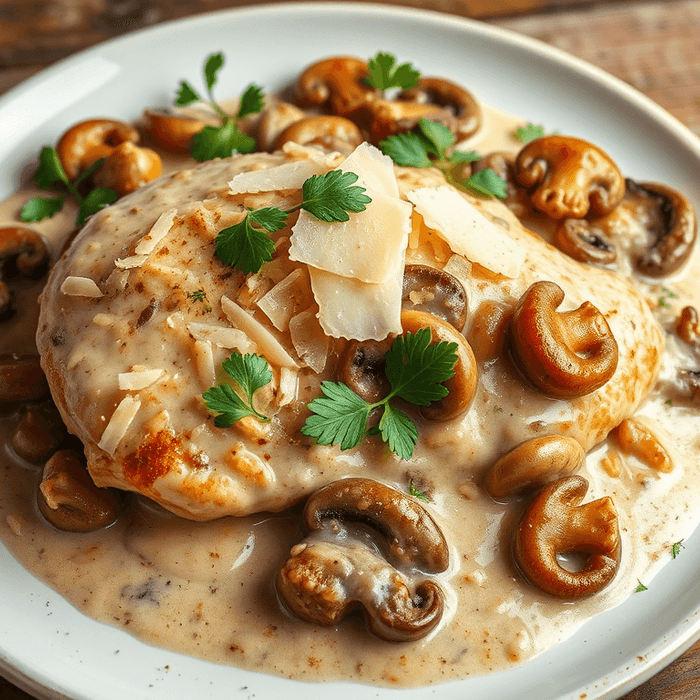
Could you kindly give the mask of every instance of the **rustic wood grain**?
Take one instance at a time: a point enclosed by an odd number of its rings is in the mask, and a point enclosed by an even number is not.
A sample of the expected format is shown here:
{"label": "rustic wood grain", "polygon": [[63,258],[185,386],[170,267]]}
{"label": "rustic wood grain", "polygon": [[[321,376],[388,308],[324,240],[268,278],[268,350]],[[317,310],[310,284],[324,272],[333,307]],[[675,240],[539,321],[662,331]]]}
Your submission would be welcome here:
{"label": "rustic wood grain", "polygon": [[[488,18],[490,22],[543,40],[601,67],[642,91],[700,135],[700,0],[593,2],[581,0],[389,0],[392,4],[425,7],[466,16]],[[0,0],[0,94],[57,60],[106,39],[172,19],[236,6],[258,4],[252,0]],[[699,641],[674,663],[637,689],[625,696],[623,700],[698,700],[700,696],[700,645]],[[0,699],[5,700],[32,700],[30,696],[0,677]]]}

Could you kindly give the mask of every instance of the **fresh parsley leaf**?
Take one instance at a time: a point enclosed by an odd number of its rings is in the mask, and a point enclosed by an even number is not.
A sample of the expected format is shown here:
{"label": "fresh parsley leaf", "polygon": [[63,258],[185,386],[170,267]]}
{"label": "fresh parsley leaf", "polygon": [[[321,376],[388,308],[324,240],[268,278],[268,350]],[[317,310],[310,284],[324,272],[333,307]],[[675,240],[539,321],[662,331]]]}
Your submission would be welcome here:
{"label": "fresh parsley leaf", "polygon": [[320,220],[326,222],[343,222],[349,220],[348,212],[362,212],[371,201],[370,197],[364,194],[365,188],[353,184],[358,180],[358,176],[352,172],[344,172],[340,170],[333,170],[323,175],[313,175],[304,182],[302,189],[303,200],[300,206]]}
{"label": "fresh parsley leaf", "polygon": [[469,163],[481,160],[481,156],[475,152],[471,151],[467,152],[459,150],[454,150],[450,155],[449,159],[451,163]]}
{"label": "fresh parsley leaf", "polygon": [[430,498],[420,490],[416,486],[413,479],[409,479],[408,488],[408,493],[422,501],[426,502],[430,502]]}
{"label": "fresh parsley leaf", "polygon": [[68,178],[63,168],[59,157],[55,149],[50,147],[43,147],[40,153],[39,164],[33,178],[37,186],[41,189],[48,189],[55,183],[59,181],[68,184]]}
{"label": "fresh parsley leaf", "polygon": [[215,53],[208,57],[205,63],[204,71],[207,88],[210,93],[216,82],[218,72],[224,64],[224,57],[222,53]]}
{"label": "fresh parsley leaf", "polygon": [[274,250],[274,243],[264,231],[256,228],[252,224],[250,214],[248,214],[243,221],[220,231],[217,236],[216,243],[216,255],[223,262],[238,268],[245,274],[257,273],[265,262],[271,261]]}
{"label": "fresh parsley leaf", "polygon": [[415,167],[419,168],[430,167],[432,164],[428,154],[428,145],[424,137],[414,132],[410,132],[393,135],[382,141],[379,144],[381,151],[392,159],[396,165],[404,167]]}
{"label": "fresh parsley leaf", "polygon": [[494,197],[503,199],[507,196],[506,186],[506,182],[495,173],[492,169],[489,168],[482,171],[472,174],[469,179],[464,182],[466,186],[485,196]]}
{"label": "fresh parsley leaf", "polygon": [[429,151],[433,153],[440,161],[446,159],[446,150],[455,144],[455,137],[447,127],[440,123],[424,119],[419,119],[418,126],[421,132],[429,143]]}
{"label": "fresh parsley leaf", "polygon": [[638,584],[639,584],[635,590],[635,592],[640,592],[647,591],[649,587],[645,586],[638,578]]}
{"label": "fresh parsley leaf", "polygon": [[[417,440],[417,428],[407,415],[390,404],[391,399],[398,396],[418,405],[425,405],[444,396],[449,392],[441,383],[452,377],[457,359],[455,343],[440,342],[433,346],[429,346],[431,335],[427,327],[414,334],[409,333],[396,339],[386,357],[386,375],[392,388],[389,394],[381,400],[371,404],[365,401],[343,383],[322,382],[321,389],[324,396],[313,400],[308,406],[312,414],[307,419],[301,431],[305,435],[315,438],[319,444],[338,444],[342,450],[355,448],[365,435],[379,435],[398,456],[407,460],[412,457]],[[367,424],[371,413],[378,408],[383,409],[378,425],[368,429]]]}
{"label": "fresh parsley leaf", "polygon": [[88,217],[96,213],[110,204],[114,203],[117,199],[117,194],[113,189],[107,188],[96,188],[89,193],[79,204],[79,211],[77,221],[78,225],[82,226]]}
{"label": "fresh parsley leaf", "polygon": [[264,96],[261,88],[251,83],[241,96],[237,118],[241,119],[249,115],[261,112],[264,106]]}
{"label": "fresh parsley leaf", "polygon": [[274,232],[283,229],[287,220],[288,214],[284,211],[275,207],[266,207],[261,209],[250,211],[248,215],[252,221],[270,232]]}
{"label": "fresh parsley leaf", "polygon": [[544,136],[544,128],[540,125],[533,125],[532,123],[528,123],[525,127],[518,127],[516,130],[516,138],[525,144]]}
{"label": "fresh parsley leaf", "polygon": [[177,96],[175,100],[175,105],[180,106],[186,106],[201,100],[200,96],[189,83],[185,81],[181,81]]}
{"label": "fresh parsley leaf", "polygon": [[368,65],[369,77],[366,81],[374,88],[382,92],[392,88],[410,89],[417,86],[420,78],[420,72],[409,63],[404,63],[397,66],[396,57],[392,54],[380,51],[376,56],[369,60]]}
{"label": "fresh parsley leaf", "polygon": [[449,390],[441,383],[453,376],[457,355],[457,343],[442,342],[431,346],[431,332],[429,328],[421,328],[414,334],[408,333],[404,336],[398,336],[386,356],[386,375],[392,387],[392,393],[416,405],[425,406],[446,396]]}
{"label": "fresh parsley leaf", "polygon": [[194,135],[191,153],[196,160],[200,162],[217,158],[226,158],[232,155],[234,151],[241,154],[253,152],[256,146],[254,138],[240,132],[234,121],[228,121],[219,126],[205,126],[201,131]]}
{"label": "fresh parsley leaf", "polygon": [[25,222],[38,222],[46,218],[52,217],[62,209],[66,196],[54,198],[43,198],[41,197],[29,199],[22,208],[20,215],[21,220]]}
{"label": "fresh parsley leaf", "polygon": [[256,391],[269,383],[272,379],[272,373],[266,359],[258,355],[243,355],[235,350],[230,357],[222,363],[222,367],[244,395],[247,402],[228,384],[222,384],[211,388],[203,394],[203,398],[209,410],[218,414],[215,419],[216,427],[229,427],[238,420],[247,416],[253,416],[265,422],[269,422],[269,418],[255,410],[253,403],[253,398]]}

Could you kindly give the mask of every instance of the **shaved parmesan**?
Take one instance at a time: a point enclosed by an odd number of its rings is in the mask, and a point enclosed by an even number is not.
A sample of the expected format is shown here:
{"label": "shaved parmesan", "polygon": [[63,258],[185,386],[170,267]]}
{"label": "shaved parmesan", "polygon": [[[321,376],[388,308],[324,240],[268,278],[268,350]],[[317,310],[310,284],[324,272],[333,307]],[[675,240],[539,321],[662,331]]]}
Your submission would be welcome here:
{"label": "shaved parmesan", "polygon": [[177,209],[170,209],[159,216],[159,217],[150,229],[149,233],[143,236],[137,245],[134,251],[136,255],[147,255],[151,253],[168,232],[172,226],[177,213]]}
{"label": "shaved parmesan", "polygon": [[148,256],[144,254],[137,255],[133,255],[122,259],[118,259],[114,262],[116,267],[122,269],[131,269],[141,267],[146,260]]}
{"label": "shaved parmesan", "polygon": [[196,340],[194,346],[195,360],[202,388],[206,389],[215,385],[216,381],[216,373],[213,355],[212,342],[207,340]]}
{"label": "shaved parmesan", "polygon": [[80,296],[94,298],[102,297],[103,295],[96,283],[90,278],[75,276],[67,276],[61,286],[60,291],[64,294],[71,296]]}
{"label": "shaved parmesan", "polygon": [[221,301],[222,308],[231,323],[246,334],[258,347],[258,352],[272,364],[281,367],[291,367],[298,368],[296,361],[291,357],[272,333],[251,315],[226,296],[222,296]]}
{"label": "shaved parmesan", "polygon": [[153,369],[149,370],[134,371],[118,374],[119,389],[124,390],[139,390],[149,386],[165,375],[165,369]]}
{"label": "shaved parmesan", "polygon": [[298,372],[288,367],[282,367],[280,370],[278,399],[278,405],[281,407],[289,404],[297,398],[298,378]]}
{"label": "shaved parmesan", "polygon": [[323,331],[314,313],[306,310],[293,317],[289,322],[290,337],[299,358],[316,373],[320,373],[325,368],[330,348],[330,338]]}
{"label": "shaved parmesan", "polygon": [[299,261],[316,268],[339,275],[378,285],[393,277],[402,261],[411,228],[410,217],[412,208],[408,202],[374,192],[372,196],[372,201],[363,212],[349,214],[349,222],[328,223],[320,221],[305,211],[301,211],[297,222],[293,227],[289,255],[290,259]]}
{"label": "shaved parmesan", "polygon": [[239,173],[228,183],[232,194],[267,192],[272,192],[282,190],[296,190],[301,189],[305,181],[313,175],[323,174],[329,170],[325,165],[313,160],[301,160],[296,162],[286,163],[276,167]]}
{"label": "shaved parmesan", "polygon": [[232,328],[223,326],[215,326],[193,322],[188,324],[187,328],[193,338],[197,341],[209,342],[219,347],[229,349],[237,349],[243,353],[256,353],[257,347],[243,331],[236,328]]}
{"label": "shaved parmesan", "polygon": [[301,309],[310,304],[310,297],[307,279],[303,275],[302,269],[297,268],[265,294],[257,303],[258,307],[266,314],[276,328],[281,331],[286,331],[290,319],[301,305]]}
{"label": "shaved parmesan", "polygon": [[412,190],[406,194],[429,228],[433,229],[450,247],[452,251],[492,271],[510,278],[517,277],[524,261],[524,249],[508,231],[489,220],[455,190],[447,186],[435,188],[421,188]]}
{"label": "shaved parmesan", "polygon": [[141,406],[141,402],[131,396],[125,396],[117,407],[103,433],[100,441],[98,447],[108,453],[113,454],[122,438],[123,438]]}
{"label": "shaved parmesan", "polygon": [[357,184],[373,192],[395,197],[399,197],[399,190],[396,178],[392,159],[388,156],[383,154],[380,150],[365,141],[353,151],[338,168],[339,170],[352,172],[358,175]]}
{"label": "shaved parmesan", "polygon": [[319,321],[326,334],[336,338],[355,339],[361,341],[370,339],[381,340],[391,334],[400,334],[402,330],[400,318],[403,276],[403,257],[401,264],[392,278],[382,284],[369,284],[309,267],[311,283],[315,298],[319,306]]}

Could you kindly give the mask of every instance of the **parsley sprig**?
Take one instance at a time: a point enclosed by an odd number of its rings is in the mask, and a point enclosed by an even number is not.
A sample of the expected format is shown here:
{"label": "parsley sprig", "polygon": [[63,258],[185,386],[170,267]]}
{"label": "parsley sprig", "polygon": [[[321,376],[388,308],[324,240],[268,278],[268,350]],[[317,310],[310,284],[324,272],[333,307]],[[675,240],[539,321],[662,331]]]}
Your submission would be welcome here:
{"label": "parsley sprig", "polygon": [[253,404],[253,397],[256,392],[272,380],[272,373],[266,359],[256,354],[250,354],[242,355],[239,351],[234,351],[229,358],[223,361],[222,368],[233,381],[235,385],[246,398],[242,398],[230,384],[224,383],[211,388],[203,394],[203,398],[210,411],[218,414],[215,418],[215,426],[220,427],[229,427],[235,422],[247,416],[253,416],[264,422],[270,422],[269,418],[256,410]]}
{"label": "parsley sprig", "polygon": [[392,88],[399,88],[405,90],[418,86],[421,73],[409,63],[403,63],[397,66],[397,59],[393,54],[386,52],[378,52],[368,63],[369,77],[365,80],[371,86],[383,93]]}
{"label": "parsley sprig", "polygon": [[314,175],[307,179],[302,186],[302,203],[285,210],[269,207],[249,211],[241,222],[220,231],[216,240],[216,254],[221,261],[238,268],[245,274],[258,272],[264,263],[271,260],[275,245],[268,234],[284,228],[289,214],[302,208],[323,222],[342,222],[350,220],[348,212],[363,212],[372,199],[364,193],[366,188],[353,184],[359,179],[355,173],[334,170],[322,175]]}
{"label": "parsley sprig", "polygon": [[[264,99],[261,88],[254,84],[249,85],[241,96],[238,111],[235,115],[229,115],[220,106],[214,98],[213,89],[216,84],[219,71],[225,63],[223,53],[217,53],[209,56],[205,62],[204,71],[208,102],[221,119],[221,126],[206,126],[194,136],[191,151],[192,156],[199,161],[230,157],[235,152],[243,154],[253,152],[256,148],[256,143],[254,138],[240,131],[238,123],[246,116],[263,111]],[[186,106],[199,101],[207,101],[186,81],[181,81],[175,104],[179,106]]]}
{"label": "parsley sprig", "polygon": [[[321,385],[323,396],[310,402],[308,406],[312,413],[307,419],[301,431],[305,435],[315,438],[320,445],[340,445],[341,451],[357,447],[365,435],[378,435],[394,453],[406,461],[412,457],[417,440],[417,428],[408,416],[390,403],[395,398],[400,398],[419,406],[425,406],[446,396],[448,391],[443,382],[453,377],[457,344],[443,341],[431,346],[431,329],[423,328],[415,333],[397,337],[386,356],[386,375],[392,389],[385,398],[373,403],[365,401],[342,382],[323,381]],[[381,409],[382,413],[379,423],[368,429],[368,422],[375,409]]]}
{"label": "parsley sprig", "polygon": [[532,123],[528,123],[525,127],[518,127],[515,132],[516,138],[524,144],[528,143],[544,136],[544,128],[540,125],[533,125]]}
{"label": "parsley sprig", "polygon": [[79,190],[80,184],[88,179],[100,166],[104,159],[99,160],[81,174],[74,182],[69,181],[56,150],[51,147],[43,147],[40,153],[39,165],[34,175],[33,180],[40,189],[50,190],[58,183],[62,184],[68,192],[57,197],[38,197],[29,199],[22,208],[20,215],[21,220],[25,222],[37,222],[53,216],[61,210],[68,196],[72,196],[78,203],[77,225],[82,226],[88,217],[108,205],[116,201],[117,195],[113,189],[107,188],[94,188],[84,197]]}
{"label": "parsley sprig", "polygon": [[[455,165],[472,162],[480,159],[479,154],[455,149],[450,151],[455,142],[455,137],[449,129],[443,125],[426,119],[420,119],[417,125],[419,130],[390,136],[381,142],[380,147],[383,153],[391,157],[397,165],[408,167],[424,167],[437,166],[449,176]],[[459,181],[459,183],[485,196],[494,196],[500,198],[506,198],[506,183],[490,168],[471,175],[468,179]]]}

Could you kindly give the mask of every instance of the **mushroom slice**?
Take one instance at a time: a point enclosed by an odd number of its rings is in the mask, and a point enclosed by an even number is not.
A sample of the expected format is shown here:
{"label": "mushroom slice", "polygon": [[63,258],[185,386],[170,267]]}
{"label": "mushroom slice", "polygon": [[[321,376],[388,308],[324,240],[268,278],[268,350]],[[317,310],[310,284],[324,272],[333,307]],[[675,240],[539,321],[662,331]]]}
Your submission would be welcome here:
{"label": "mushroom slice", "polygon": [[119,509],[119,502],[113,490],[97,488],[77,454],[68,450],[58,451],[46,462],[37,494],[37,502],[40,511],[48,521],[58,529],[71,532],[88,532],[109,526],[115,522]]}
{"label": "mushroom slice", "polygon": [[307,117],[293,123],[282,131],[277,138],[273,150],[281,149],[287,142],[294,142],[303,145],[312,145],[321,147],[329,151],[336,151],[348,154],[365,141],[360,129],[353,122],[346,118],[333,115],[321,115],[319,116]]}
{"label": "mushroom slice", "polygon": [[465,412],[471,404],[476,393],[478,374],[475,357],[469,344],[463,335],[451,325],[437,316],[422,311],[404,310],[401,315],[401,321],[404,333],[410,332],[414,334],[421,328],[429,328],[431,333],[431,343],[448,342],[456,344],[457,361],[454,366],[454,375],[443,384],[449,391],[445,397],[426,406],[421,407],[421,414],[427,419],[433,421],[444,421],[453,419]]}
{"label": "mushroom slice", "polygon": [[529,439],[521,443],[500,458],[487,472],[484,479],[484,487],[495,500],[508,500],[525,492],[540,488],[547,483],[561,477],[578,471],[584,463],[585,453],[580,444],[573,437],[552,435]]}
{"label": "mushroom slice", "polygon": [[341,359],[338,376],[339,380],[345,384],[368,403],[374,403],[383,399],[390,392],[391,387],[385,373],[386,362],[385,357],[393,342],[391,337],[380,341],[372,340],[359,341],[355,340],[350,341]]}
{"label": "mushroom slice", "polygon": [[308,500],[304,510],[303,519],[308,530],[313,532],[321,529],[325,520],[334,519],[368,524],[384,536],[388,544],[390,558],[399,566],[406,568],[414,568],[427,573],[439,573],[445,571],[449,564],[449,550],[442,531],[427,510],[415,499],[389,486],[370,479],[357,477],[338,480],[316,491]]}
{"label": "mushroom slice", "polygon": [[553,238],[553,244],[560,250],[579,262],[602,264],[611,264],[618,258],[616,249],[607,237],[601,227],[586,219],[580,219],[566,218],[558,225]]}
{"label": "mushroom slice", "polygon": [[415,88],[403,91],[399,96],[399,101],[413,102],[424,105],[433,105],[439,107],[439,113],[429,118],[446,126],[455,135],[457,142],[471,137],[478,131],[482,123],[482,112],[478,103],[471,93],[461,86],[442,78],[432,77],[423,77]]}
{"label": "mushroom slice", "polygon": [[416,640],[425,636],[439,624],[444,611],[444,595],[438,585],[430,581],[420,583],[412,596],[406,577],[361,543],[335,543],[316,541],[297,545],[277,577],[277,587],[280,595],[292,612],[307,622],[329,626],[338,624],[358,603],[363,609],[370,629],[376,636],[387,641],[403,642]]}
{"label": "mushroom slice", "polygon": [[147,109],[143,112],[146,132],[166,151],[177,154],[183,154],[188,152],[192,145],[194,135],[198,133],[206,126],[207,122],[183,115],[179,115]]}
{"label": "mushroom slice", "polygon": [[30,401],[39,399],[48,393],[48,384],[40,363],[39,355],[16,355],[6,354],[0,356],[0,404],[15,401]]}
{"label": "mushroom slice", "polygon": [[595,145],[577,138],[561,136],[546,136],[532,141],[523,147],[515,161],[515,178],[521,186],[534,189],[531,195],[531,200],[535,208],[556,220],[566,218],[583,218],[590,211],[599,216],[607,214],[621,201],[625,193],[625,181],[618,167],[607,154]]}
{"label": "mushroom slice", "polygon": [[548,396],[559,398],[584,396],[603,386],[613,375],[617,367],[618,357],[617,343],[603,314],[588,301],[576,309],[566,312],[556,312],[564,298],[564,291],[552,281],[541,281],[535,283],[524,293],[516,306],[509,328],[512,357],[517,367],[530,382]]}
{"label": "mushroom slice", "polygon": [[[580,506],[588,488],[588,481],[580,476],[568,476],[546,486],[530,504],[515,531],[514,558],[522,574],[535,586],[546,593],[561,598],[581,598],[601,591],[612,582],[619,568],[621,553],[618,519],[613,501],[608,496]],[[563,567],[559,557],[568,556],[582,559],[579,570],[571,571]]]}
{"label": "mushroom slice", "polygon": [[678,270],[689,257],[693,249],[697,235],[697,217],[691,202],[677,191],[664,185],[649,182],[639,183],[628,179],[624,206],[632,209],[635,218],[644,225],[652,240],[651,244],[636,262],[637,269],[644,275],[655,278],[666,276]]}
{"label": "mushroom slice", "polygon": [[415,264],[405,266],[404,271],[402,301],[403,308],[425,311],[441,318],[449,323],[461,332],[466,324],[468,303],[466,291],[458,279],[446,271],[425,265]]}

